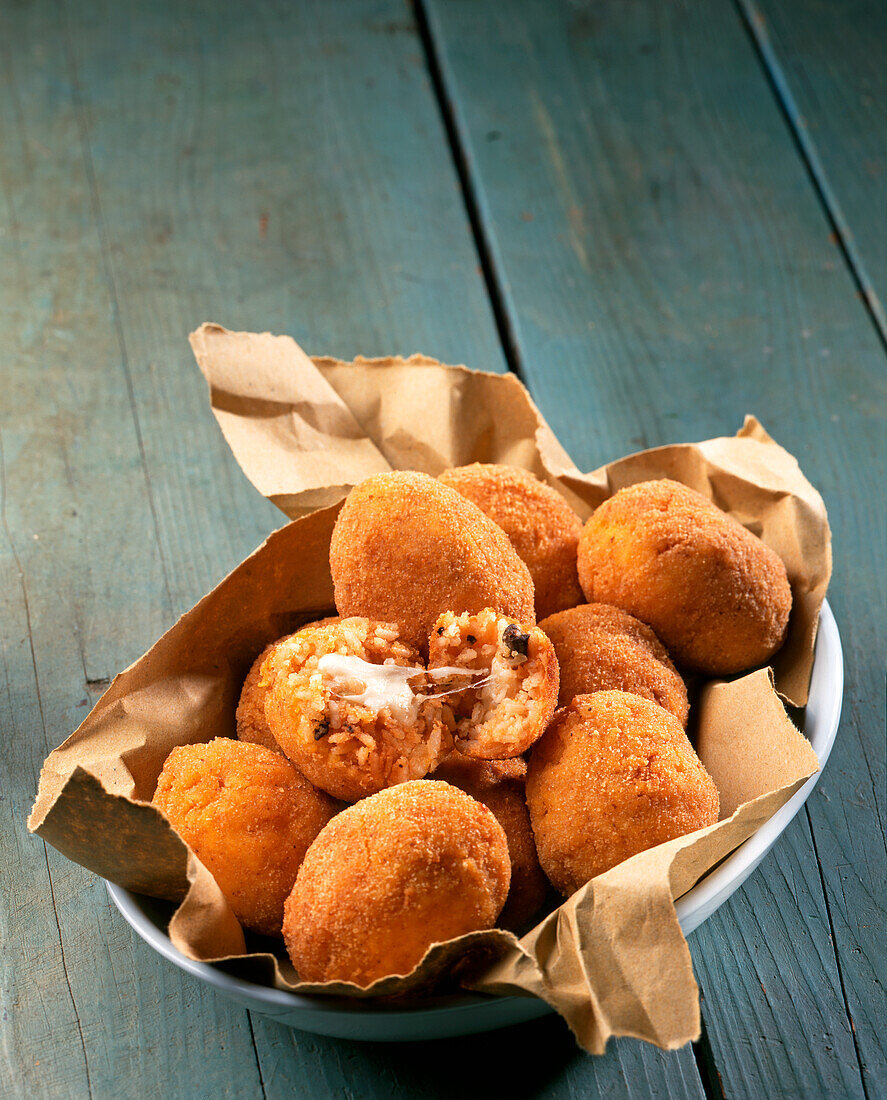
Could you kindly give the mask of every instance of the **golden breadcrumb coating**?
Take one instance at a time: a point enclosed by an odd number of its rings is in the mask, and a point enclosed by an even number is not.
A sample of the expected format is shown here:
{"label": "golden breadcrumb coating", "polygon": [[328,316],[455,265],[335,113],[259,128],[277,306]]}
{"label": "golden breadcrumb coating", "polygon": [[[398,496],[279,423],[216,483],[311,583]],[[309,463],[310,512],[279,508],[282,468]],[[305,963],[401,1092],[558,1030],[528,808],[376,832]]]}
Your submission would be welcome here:
{"label": "golden breadcrumb coating", "polygon": [[463,496],[428,475],[403,470],[373,476],[352,489],[336,521],[330,547],[330,562],[337,609],[342,616],[364,616],[400,624],[402,640],[424,652],[433,623],[444,610],[477,612],[489,606],[524,623],[535,624],[533,583],[528,571],[502,530]]}
{"label": "golden breadcrumb coating", "polygon": [[447,611],[434,623],[429,642],[429,669],[442,668],[478,670],[472,678],[455,673],[437,678],[438,690],[449,692],[446,699],[455,719],[453,732],[456,748],[464,755],[487,759],[514,757],[526,751],[542,734],[556,707],[558,691],[558,666],[553,645],[538,627],[526,626],[487,607],[478,614],[455,615]]}
{"label": "golden breadcrumb coating", "polygon": [[784,642],[792,600],[785,568],[779,557],[757,537],[700,494],[676,482],[664,479],[636,484],[621,490],[598,507],[586,524],[580,540],[578,560],[580,581],[588,601],[614,604],[650,625],[678,665],[715,676],[739,672],[767,661]]}
{"label": "golden breadcrumb coating", "polygon": [[[283,752],[269,730],[265,713],[265,703],[268,685],[261,682],[261,670],[265,660],[270,654],[274,646],[288,640],[294,635],[287,635],[276,642],[268,644],[254,661],[244,682],[236,712],[236,727],[238,740],[259,744],[273,751]],[[331,616],[305,625],[302,629],[329,625],[339,621],[339,616]]]}
{"label": "golden breadcrumb coating", "polygon": [[577,549],[582,526],[578,516],[558,492],[525,470],[504,465],[475,463],[467,466],[446,470],[438,479],[472,501],[505,532],[519,556],[527,565],[534,584],[536,617],[540,619],[581,602],[583,598],[577,575]]}
{"label": "golden breadcrumb coating", "polygon": [[[281,748],[311,782],[335,797],[351,802],[406,780],[422,778],[451,750],[452,741],[442,716],[442,703],[434,694],[417,651],[399,639],[397,625],[353,616],[324,627],[305,628],[273,647],[262,667],[261,681],[267,690],[265,713],[270,731]],[[368,677],[392,674],[386,665],[416,670],[414,676],[403,676],[399,685],[401,693],[406,685],[406,704],[399,707],[396,691],[383,701],[367,697]],[[343,668],[329,670],[328,659],[333,655],[346,659],[335,662]]]}
{"label": "golden breadcrumb coating", "polygon": [[208,743],[176,747],[168,756],[159,777],[153,801],[213,876],[241,924],[250,929],[270,935],[280,935],[284,903],[309,844],[341,808],[324,793],[315,789],[286,758],[259,745],[219,737]]}
{"label": "golden breadcrumb coating", "polygon": [[566,897],[595,876],[644,850],[718,821],[719,798],[717,789],[675,717],[652,701],[617,690],[576,696],[557,716],[530,755],[526,788],[527,800],[541,866],[555,887]]}
{"label": "golden breadcrumb coating", "polygon": [[236,712],[236,729],[238,740],[260,745],[272,751],[283,753],[270,731],[265,714],[265,702],[269,685],[261,680],[262,665],[279,643],[287,640],[289,636],[270,644],[257,656],[244,682]]}
{"label": "golden breadcrumb coating", "polygon": [[620,609],[602,604],[583,604],[549,617],[539,624],[554,645],[560,670],[559,706],[567,706],[574,696],[604,690],[622,690],[650,699],[672,713],[686,727],[689,710],[687,689],[664,647],[649,626]]}
{"label": "golden breadcrumb coating", "polygon": [[526,931],[544,903],[548,890],[548,881],[540,866],[525,798],[526,763],[522,758],[493,761],[474,760],[454,751],[438,768],[432,778],[445,781],[459,788],[492,810],[506,834],[511,865],[511,883],[506,903],[497,922],[499,926],[521,934]]}
{"label": "golden breadcrumb coating", "polygon": [[430,945],[493,926],[509,892],[510,868],[507,839],[493,812],[447,782],[412,781],[378,793],[344,810],[322,831],[309,850],[286,904],[283,932],[290,958],[303,981],[342,980],[365,986],[388,974],[406,974],[414,969]]}

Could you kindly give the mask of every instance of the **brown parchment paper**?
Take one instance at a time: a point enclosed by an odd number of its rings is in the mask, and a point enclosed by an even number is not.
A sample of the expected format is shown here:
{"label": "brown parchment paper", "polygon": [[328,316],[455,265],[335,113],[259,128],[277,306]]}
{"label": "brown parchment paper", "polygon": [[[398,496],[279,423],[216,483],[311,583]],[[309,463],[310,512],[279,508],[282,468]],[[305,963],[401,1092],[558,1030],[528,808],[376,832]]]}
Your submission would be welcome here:
{"label": "brown parchment paper", "polygon": [[770,545],[784,561],[793,590],[793,610],[787,642],[774,661],[777,690],[794,706],[806,704],[818,615],[831,573],[831,542],[825,507],[819,492],[804,477],[795,458],[773,441],[756,419],[748,415],[737,436],[662,447],[627,456],[585,475],[577,469],[516,377],[447,366],[426,357],[341,360],[308,357],[289,336],[230,332],[215,324],[204,324],[190,336],[195,357],[208,383],[213,411],[236,458],[256,488],[292,518],[341,500],[353,484],[386,469],[415,469],[436,476],[446,468],[481,461],[522,466],[560,490],[583,519],[618,488],[648,479],[670,477],[704,494]]}
{"label": "brown parchment paper", "polygon": [[447,367],[422,357],[346,362],[308,358],[289,337],[230,333],[206,324],[191,339],[209,385],[214,412],[243,469],[261,491],[296,519],[275,533],[164,635],[140,660],[117,676],[86,720],[45,762],[29,827],[69,857],[122,886],[179,903],[168,930],[178,950],[247,978],[302,992],[367,997],[417,995],[447,978],[489,994],[514,993],[540,996],[563,1015],[586,1050],[600,1053],[610,1035],[633,1035],[672,1049],[699,1033],[698,993],[673,902],[771,816],[818,767],[814,752],[786,716],[769,670],[703,686],[696,707],[696,747],[721,792],[722,819],[718,824],[636,856],[586,885],[520,940],[497,929],[432,946],[413,974],[382,979],[366,991],[345,983],[302,984],[282,953],[247,952],[245,937],[212,877],[149,802],[163,761],[173,745],[234,735],[234,711],[243,677],[264,644],[333,609],[327,550],[335,518],[347,488],[369,474],[398,466],[434,472],[476,460],[521,464],[561,490],[583,516],[619,486],[648,477],[672,476],[704,492],[767,540],[786,560],[796,597],[790,639],[775,668],[776,687],[795,702],[805,701],[816,621],[831,567],[825,507],[792,458],[750,418],[737,437],[643,451],[585,476],[574,467],[516,378]]}

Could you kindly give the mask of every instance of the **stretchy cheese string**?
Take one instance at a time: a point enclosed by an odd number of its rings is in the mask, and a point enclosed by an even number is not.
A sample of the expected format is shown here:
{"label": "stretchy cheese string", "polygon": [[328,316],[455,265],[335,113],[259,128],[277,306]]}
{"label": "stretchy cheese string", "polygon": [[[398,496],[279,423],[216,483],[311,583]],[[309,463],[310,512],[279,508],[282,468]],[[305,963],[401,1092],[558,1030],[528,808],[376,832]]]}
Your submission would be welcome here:
{"label": "stretchy cheese string", "polygon": [[[472,683],[470,687],[480,687],[493,677],[483,671],[456,667],[444,667],[429,669],[389,664],[374,664],[354,655],[328,654],[319,658],[317,667],[326,680],[333,681],[324,685],[331,696],[377,711],[387,706],[394,714],[407,715],[417,699],[440,698],[465,691],[465,687],[425,695],[414,692],[407,682],[418,675],[429,675],[432,679],[457,675],[483,678]],[[362,691],[349,693],[336,691],[332,684],[342,678],[364,684]]]}

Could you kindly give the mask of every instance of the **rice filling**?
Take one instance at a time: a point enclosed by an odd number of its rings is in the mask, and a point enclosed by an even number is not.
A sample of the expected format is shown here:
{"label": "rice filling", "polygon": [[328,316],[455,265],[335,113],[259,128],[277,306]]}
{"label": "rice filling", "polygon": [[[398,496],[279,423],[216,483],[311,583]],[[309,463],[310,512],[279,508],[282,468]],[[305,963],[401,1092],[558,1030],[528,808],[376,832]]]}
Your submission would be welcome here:
{"label": "rice filling", "polygon": [[433,679],[448,678],[455,675],[475,677],[483,675],[481,671],[454,666],[427,670],[423,667],[402,666],[391,663],[373,664],[356,655],[333,653],[320,656],[316,666],[323,676],[325,689],[347,702],[363,706],[376,713],[387,707],[393,717],[403,720],[415,720],[417,702],[423,699],[452,694],[452,691],[425,693],[416,692],[408,682],[419,676],[428,676]]}
{"label": "rice filling", "polygon": [[449,705],[454,717],[453,732],[457,747],[463,754],[488,759],[503,759],[522,753],[541,735],[555,708],[558,679],[557,661],[550,640],[537,628],[526,628],[489,608],[475,615],[446,613],[436,623],[429,644],[429,672],[441,671],[444,660],[452,667],[468,669],[480,675],[480,679],[469,685],[453,685]]}
{"label": "rice filling", "polygon": [[281,748],[314,784],[341,800],[353,801],[402,781],[422,777],[435,767],[452,745],[444,705],[433,696],[420,693],[429,681],[417,651],[399,640],[397,626],[353,617],[329,626],[304,630],[279,644],[263,666],[262,675],[269,687],[265,707],[269,727]]}

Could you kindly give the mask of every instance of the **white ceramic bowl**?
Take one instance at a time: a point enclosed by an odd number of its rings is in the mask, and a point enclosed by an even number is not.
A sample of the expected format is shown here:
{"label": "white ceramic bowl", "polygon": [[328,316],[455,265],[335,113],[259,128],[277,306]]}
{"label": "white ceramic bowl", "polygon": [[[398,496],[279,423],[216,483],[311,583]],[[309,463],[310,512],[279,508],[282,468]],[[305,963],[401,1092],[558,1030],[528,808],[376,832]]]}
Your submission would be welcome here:
{"label": "white ceramic bowl", "polygon": [[[165,932],[172,906],[107,883],[110,895],[125,919],[146,942],[171,962],[256,1012],[266,1014],[289,1026],[320,1034],[351,1039],[391,1041],[439,1038],[491,1030],[551,1013],[548,1004],[530,996],[491,997],[466,993],[425,1000],[419,1007],[395,1007],[340,998],[302,996],[232,977],[213,965],[190,960],[177,951]],[[794,796],[749,839],[675,903],[683,933],[689,934],[712,914],[751,874],[806,801],[821,774],[821,768]],[[843,690],[843,662],[840,635],[827,601],[822,608],[809,699],[805,714],[805,731],[824,768],[834,742],[840,718]]]}

